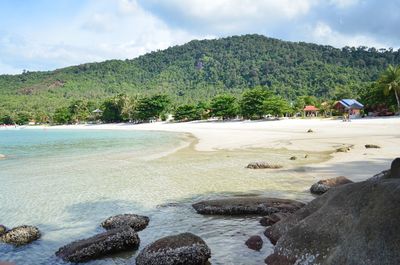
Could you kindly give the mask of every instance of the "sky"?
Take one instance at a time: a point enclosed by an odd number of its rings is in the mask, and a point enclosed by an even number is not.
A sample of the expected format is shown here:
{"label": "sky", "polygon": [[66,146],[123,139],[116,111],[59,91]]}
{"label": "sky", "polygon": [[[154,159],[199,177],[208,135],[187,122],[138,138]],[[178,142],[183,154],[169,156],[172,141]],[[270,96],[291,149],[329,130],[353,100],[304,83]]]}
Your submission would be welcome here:
{"label": "sky", "polygon": [[131,59],[148,52],[167,48],[171,46],[183,44],[194,39],[207,39],[255,33],[284,40],[310,42],[338,47],[351,46],[362,46],[399,49],[400,45],[400,0],[394,0],[171,0],[0,0],[0,74],[20,74],[24,69],[29,71],[50,70],[88,62],[96,62],[112,59]]}

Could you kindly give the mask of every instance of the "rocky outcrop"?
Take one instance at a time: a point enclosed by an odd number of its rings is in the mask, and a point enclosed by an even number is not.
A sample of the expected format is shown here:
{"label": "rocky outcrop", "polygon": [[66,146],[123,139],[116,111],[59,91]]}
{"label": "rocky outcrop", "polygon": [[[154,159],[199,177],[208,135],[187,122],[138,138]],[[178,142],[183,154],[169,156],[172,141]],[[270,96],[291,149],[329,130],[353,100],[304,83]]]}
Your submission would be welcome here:
{"label": "rocky outcrop", "polygon": [[316,264],[327,265],[338,264],[355,265],[362,264],[369,265],[392,264],[400,264],[400,254],[398,250],[400,245],[400,184],[400,179],[394,178],[388,178],[349,184],[330,190],[325,194],[315,199],[301,209],[266,230],[266,235],[276,244],[274,253],[265,260],[268,265]]}
{"label": "rocky outcrop", "polygon": [[19,226],[7,231],[2,235],[0,237],[0,241],[8,244],[12,244],[16,246],[19,246],[28,244],[40,238],[41,234],[38,228],[33,226],[23,225],[24,226]]}
{"label": "rocky outcrop", "polygon": [[373,148],[377,149],[382,148],[380,146],[372,144],[367,144],[366,143],[365,148],[369,149]]}
{"label": "rocky outcrop", "polygon": [[276,164],[272,164],[265,162],[252,162],[247,165],[246,168],[253,169],[278,169],[283,167],[284,166]]}
{"label": "rocky outcrop", "polygon": [[56,253],[56,255],[66,261],[73,262],[84,262],[110,254],[128,250],[136,250],[140,244],[140,240],[135,230],[128,226],[116,228],[89,238],[73,242],[59,249]]}
{"label": "rocky outcrop", "polygon": [[217,215],[247,215],[251,214],[256,215],[267,215],[278,212],[290,213],[294,212],[304,206],[304,204],[300,202],[288,199],[269,198],[267,197],[256,196],[254,197],[241,197],[227,198],[212,200],[203,201],[196,203],[192,205],[195,210],[200,214]]}
{"label": "rocky outcrop", "polygon": [[260,220],[260,224],[263,226],[270,226],[278,222],[283,219],[284,219],[292,213],[276,212],[278,213],[273,213],[267,216],[262,217]]}
{"label": "rocky outcrop", "polygon": [[263,245],[263,241],[261,237],[257,235],[253,235],[255,236],[251,236],[245,243],[248,248],[253,250],[260,251]]}
{"label": "rocky outcrop", "polygon": [[310,191],[311,193],[319,195],[324,193],[328,191],[330,188],[335,187],[346,184],[352,183],[354,182],[350,180],[343,176],[338,176],[340,177],[331,178],[329,179],[321,180],[311,186]]}
{"label": "rocky outcrop", "polygon": [[211,251],[205,242],[199,237],[190,233],[177,234],[179,235],[168,236],[160,239],[145,247],[139,254],[136,259],[136,264],[139,265],[205,265],[211,256]]}
{"label": "rocky outcrop", "polygon": [[144,216],[133,214],[121,214],[114,216],[110,217],[101,223],[101,226],[107,230],[108,230],[124,226],[128,226],[132,228],[136,231],[140,231],[146,228],[148,224],[150,219],[146,216]]}
{"label": "rocky outcrop", "polygon": [[351,148],[346,146],[344,147],[340,147],[336,149],[336,152],[348,152],[352,149]]}

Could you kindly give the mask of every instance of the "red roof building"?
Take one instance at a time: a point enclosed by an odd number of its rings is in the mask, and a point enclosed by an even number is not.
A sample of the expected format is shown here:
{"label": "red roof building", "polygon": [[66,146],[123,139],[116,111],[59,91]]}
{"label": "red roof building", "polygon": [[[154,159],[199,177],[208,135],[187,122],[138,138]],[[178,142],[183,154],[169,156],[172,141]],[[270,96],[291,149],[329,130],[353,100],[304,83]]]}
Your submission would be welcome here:
{"label": "red roof building", "polygon": [[304,111],[309,112],[315,112],[320,110],[314,106],[310,105],[306,106],[305,105]]}

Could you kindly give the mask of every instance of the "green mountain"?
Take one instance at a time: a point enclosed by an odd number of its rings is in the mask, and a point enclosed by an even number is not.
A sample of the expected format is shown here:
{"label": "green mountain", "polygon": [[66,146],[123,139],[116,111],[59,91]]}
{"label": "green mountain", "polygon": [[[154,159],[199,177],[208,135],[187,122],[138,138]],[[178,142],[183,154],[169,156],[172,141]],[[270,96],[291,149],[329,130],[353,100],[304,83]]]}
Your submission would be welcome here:
{"label": "green mountain", "polygon": [[366,47],[337,49],[332,47],[301,42],[289,42],[258,35],[245,35],[211,40],[195,40],[183,45],[173,47],[160,51],[152,52],[131,60],[111,60],[99,63],[89,63],[46,72],[28,72],[18,75],[0,75],[0,108],[16,111],[25,110],[35,110],[52,111],[57,107],[66,105],[74,99],[89,99],[95,102],[117,93],[142,94],[167,93],[175,102],[189,102],[209,98],[223,91],[228,91],[238,95],[243,89],[261,85],[290,100],[302,95],[312,95],[323,98],[333,98],[338,91],[349,91],[356,96],[366,86],[377,79],[380,73],[390,64],[400,64],[400,51],[386,50],[378,50]]}

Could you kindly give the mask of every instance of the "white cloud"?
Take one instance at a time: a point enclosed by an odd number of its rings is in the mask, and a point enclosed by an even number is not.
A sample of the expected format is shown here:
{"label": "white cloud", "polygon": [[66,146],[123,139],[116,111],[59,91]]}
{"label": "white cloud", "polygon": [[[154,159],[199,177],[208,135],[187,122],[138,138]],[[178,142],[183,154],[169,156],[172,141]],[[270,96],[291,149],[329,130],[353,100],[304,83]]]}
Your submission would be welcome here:
{"label": "white cloud", "polygon": [[355,5],[359,3],[359,0],[330,0],[330,3],[340,8],[347,8]]}
{"label": "white cloud", "polygon": [[256,1],[252,0],[193,0],[189,1],[185,0],[171,0],[167,1],[159,0],[146,0],[153,5],[179,15],[188,21],[192,21],[196,24],[215,31],[215,32],[234,33],[246,30],[250,30],[260,26],[260,24],[266,27],[270,27],[278,24],[286,20],[290,20],[308,13],[312,6],[318,2],[318,0],[260,0]]}
{"label": "white cloud", "polygon": [[311,37],[310,41],[317,42],[317,43],[331,45],[335,47],[353,46],[356,47],[361,46],[376,47],[378,48],[391,46],[387,43],[383,43],[379,41],[372,37],[364,35],[358,34],[347,35],[333,30],[330,26],[323,22],[318,22],[312,29],[310,29],[311,33]]}
{"label": "white cloud", "polygon": [[[46,70],[47,66],[58,68],[75,64],[112,59],[120,59],[133,58],[148,52],[159,49],[164,49],[170,46],[184,43],[198,37],[183,30],[171,28],[158,18],[140,7],[135,1],[123,0],[94,0],[67,25],[50,24],[45,28],[33,31],[28,29],[24,32],[9,32],[7,36],[12,37],[0,39],[0,56],[6,56],[15,60],[26,61],[28,70]],[[45,67],[40,67],[41,63]]]}

